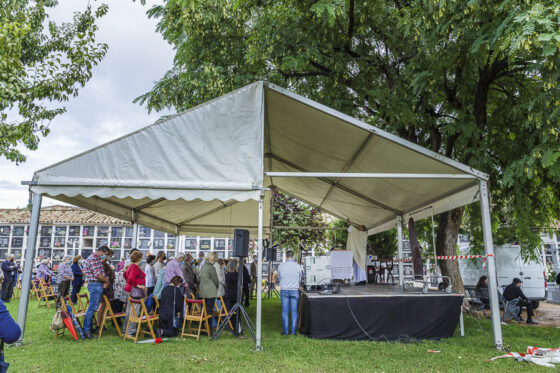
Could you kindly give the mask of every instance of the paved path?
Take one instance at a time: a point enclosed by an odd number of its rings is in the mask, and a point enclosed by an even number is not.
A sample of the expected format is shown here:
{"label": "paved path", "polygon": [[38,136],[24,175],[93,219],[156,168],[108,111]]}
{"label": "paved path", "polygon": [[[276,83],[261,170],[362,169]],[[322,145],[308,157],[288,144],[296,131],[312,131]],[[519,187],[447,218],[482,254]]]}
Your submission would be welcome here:
{"label": "paved path", "polygon": [[560,287],[558,286],[549,286],[548,289],[548,302],[553,303],[560,304]]}

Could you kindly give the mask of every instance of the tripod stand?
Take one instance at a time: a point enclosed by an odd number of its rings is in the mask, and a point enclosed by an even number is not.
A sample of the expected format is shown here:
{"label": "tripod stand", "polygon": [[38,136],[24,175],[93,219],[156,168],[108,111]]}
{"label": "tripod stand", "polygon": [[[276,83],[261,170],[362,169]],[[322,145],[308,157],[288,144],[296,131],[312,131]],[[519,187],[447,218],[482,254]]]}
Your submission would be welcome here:
{"label": "tripod stand", "polygon": [[266,283],[264,289],[263,287],[263,292],[266,293],[267,298],[269,299],[274,295],[278,297],[280,297],[280,295],[275,285],[272,281],[272,276],[273,264],[274,264],[273,260],[269,260],[268,263],[268,274]]}
{"label": "tripod stand", "polygon": [[[239,258],[238,274],[237,299],[235,304],[229,311],[227,316],[218,327],[216,331],[210,340],[218,339],[226,328],[231,319],[235,316],[233,335],[237,338],[247,327],[250,331],[253,339],[256,344],[255,329],[254,325],[241,303],[241,291],[243,280],[243,264],[241,258]],[[243,321],[245,322],[245,327],[242,327]]]}

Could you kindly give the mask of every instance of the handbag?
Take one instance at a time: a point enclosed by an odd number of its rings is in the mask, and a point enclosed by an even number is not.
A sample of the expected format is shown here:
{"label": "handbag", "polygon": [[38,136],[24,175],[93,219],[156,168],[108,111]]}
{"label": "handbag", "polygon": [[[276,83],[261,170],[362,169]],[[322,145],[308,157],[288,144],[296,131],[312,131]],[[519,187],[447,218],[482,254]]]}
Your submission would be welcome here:
{"label": "handbag", "polygon": [[174,329],[178,330],[182,325],[182,320],[178,317],[176,316],[175,307],[175,299],[177,288],[175,288],[174,291],[173,310],[172,325],[173,329]]}
{"label": "handbag", "polygon": [[10,364],[4,361],[4,341],[2,340],[0,340],[0,373],[6,373]]}
{"label": "handbag", "polygon": [[59,330],[65,328],[65,325],[62,316],[62,312],[60,308],[58,308],[55,313],[52,320],[50,327],[51,331],[55,332],[53,331]]}
{"label": "handbag", "polygon": [[146,297],[146,292],[144,288],[133,287],[131,290],[130,294],[131,298],[136,299],[141,299]]}

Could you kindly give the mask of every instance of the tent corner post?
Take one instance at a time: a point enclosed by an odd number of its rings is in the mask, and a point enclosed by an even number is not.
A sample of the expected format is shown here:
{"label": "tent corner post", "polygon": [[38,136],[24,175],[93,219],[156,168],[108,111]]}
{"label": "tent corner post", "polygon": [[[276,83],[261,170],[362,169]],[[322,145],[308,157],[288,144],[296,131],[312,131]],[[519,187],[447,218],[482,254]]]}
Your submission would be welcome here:
{"label": "tent corner post", "polygon": [[488,186],[486,180],[479,180],[480,195],[482,222],[483,235],[486,259],[490,304],[494,346],[499,350],[503,350],[503,342],[500,315],[500,311],[498,302],[497,281],[491,224]]}
{"label": "tent corner post", "polygon": [[403,227],[403,216],[398,214],[397,218],[398,252],[398,254],[399,284],[404,289],[405,283],[404,285],[403,261],[402,263],[403,255],[403,235],[402,231]]}
{"label": "tent corner post", "polygon": [[256,322],[256,351],[262,351],[261,338],[262,316],[262,271],[263,231],[263,216],[264,194],[264,189],[261,193],[258,204],[258,233],[257,242],[258,240],[257,248],[258,252],[257,253],[257,299]]}
{"label": "tent corner post", "polygon": [[25,258],[23,273],[21,294],[17,317],[17,322],[21,330],[21,335],[16,344],[16,346],[22,346],[25,330],[27,313],[30,295],[33,265],[34,261],[40,213],[42,201],[42,195],[33,193],[32,196],[32,207]]}

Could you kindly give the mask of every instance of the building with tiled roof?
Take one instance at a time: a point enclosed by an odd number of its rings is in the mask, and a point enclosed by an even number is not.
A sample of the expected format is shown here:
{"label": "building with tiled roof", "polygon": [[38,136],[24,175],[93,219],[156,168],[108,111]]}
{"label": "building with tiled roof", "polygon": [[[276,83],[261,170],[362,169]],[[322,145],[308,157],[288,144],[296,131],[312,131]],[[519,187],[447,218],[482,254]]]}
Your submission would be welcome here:
{"label": "building with tiled roof", "polygon": [[[150,252],[154,253],[161,250],[165,251],[168,257],[174,257],[177,251],[190,253],[195,257],[200,252],[216,251],[219,257],[226,257],[230,254],[231,244],[227,238],[209,238],[176,236],[147,227],[139,226],[138,231],[138,241],[134,244],[132,240],[132,223],[85,209],[71,206],[56,205],[42,208],[41,211],[36,250],[38,255],[51,258],[55,265],[66,255],[87,257],[92,253],[94,248],[104,245],[111,247],[115,252],[113,262],[118,262],[122,256],[127,257],[130,249],[136,247],[145,253]],[[7,254],[11,253],[15,254],[17,260],[23,259],[27,243],[28,227],[30,219],[30,209],[0,209],[0,259],[5,258]]]}
{"label": "building with tiled roof", "polygon": [[[106,215],[85,209],[77,207],[58,205],[52,206],[41,208],[40,220],[40,224],[75,223],[96,224],[130,225],[130,222],[111,217]],[[7,223],[21,223],[26,224],[30,221],[31,210],[24,208],[20,209],[0,209],[0,222]]]}

